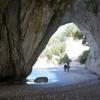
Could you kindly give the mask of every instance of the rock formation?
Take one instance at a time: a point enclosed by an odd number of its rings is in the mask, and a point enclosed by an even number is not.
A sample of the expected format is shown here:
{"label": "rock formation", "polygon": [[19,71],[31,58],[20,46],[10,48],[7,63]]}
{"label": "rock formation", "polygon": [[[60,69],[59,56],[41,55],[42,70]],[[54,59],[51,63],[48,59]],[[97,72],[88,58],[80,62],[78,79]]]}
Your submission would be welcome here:
{"label": "rock formation", "polygon": [[34,81],[34,82],[39,83],[47,83],[48,82],[48,78],[46,77],[37,77]]}
{"label": "rock formation", "polygon": [[39,55],[45,47],[49,39],[52,35],[57,29],[60,25],[65,24],[70,22],[74,22],[86,35],[88,37],[88,41],[91,48],[89,58],[86,65],[87,69],[88,69],[99,75],[100,75],[100,46],[100,33],[99,35],[100,29],[100,18],[100,9],[99,11],[100,5],[99,0],[0,0],[0,81],[5,81],[9,80],[16,81],[21,81],[25,79],[30,73],[32,69],[32,67],[36,61]]}

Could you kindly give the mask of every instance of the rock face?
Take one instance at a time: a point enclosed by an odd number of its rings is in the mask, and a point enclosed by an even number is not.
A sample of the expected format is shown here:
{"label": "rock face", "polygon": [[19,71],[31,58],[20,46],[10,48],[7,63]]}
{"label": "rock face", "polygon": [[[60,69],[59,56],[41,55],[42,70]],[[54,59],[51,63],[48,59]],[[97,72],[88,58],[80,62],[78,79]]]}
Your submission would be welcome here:
{"label": "rock face", "polygon": [[57,29],[60,25],[65,24],[70,22],[74,22],[86,35],[88,37],[88,41],[91,48],[90,50],[90,54],[86,65],[87,69],[88,69],[99,75],[100,75],[100,33],[99,35],[100,29],[100,4],[99,0],[0,0],[0,81],[4,81],[11,80],[21,81],[25,79],[30,73],[32,69],[32,66],[36,61],[39,55],[44,48],[47,43],[49,39],[52,35]]}

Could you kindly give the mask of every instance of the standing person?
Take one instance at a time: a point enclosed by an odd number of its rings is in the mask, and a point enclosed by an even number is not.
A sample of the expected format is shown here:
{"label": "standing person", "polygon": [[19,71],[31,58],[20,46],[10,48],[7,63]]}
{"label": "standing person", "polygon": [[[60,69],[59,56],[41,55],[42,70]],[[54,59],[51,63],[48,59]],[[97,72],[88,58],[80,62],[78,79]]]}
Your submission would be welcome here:
{"label": "standing person", "polygon": [[67,64],[64,64],[64,70],[66,73],[67,65]]}
{"label": "standing person", "polygon": [[67,64],[67,72],[69,72],[70,66],[69,61]]}

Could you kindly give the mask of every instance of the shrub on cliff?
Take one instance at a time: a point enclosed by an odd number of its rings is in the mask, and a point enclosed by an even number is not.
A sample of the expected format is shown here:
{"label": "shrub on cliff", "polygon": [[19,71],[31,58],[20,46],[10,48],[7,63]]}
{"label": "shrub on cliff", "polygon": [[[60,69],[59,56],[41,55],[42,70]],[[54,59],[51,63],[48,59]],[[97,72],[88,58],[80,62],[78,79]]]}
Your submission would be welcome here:
{"label": "shrub on cliff", "polygon": [[80,64],[85,64],[89,53],[89,50],[85,50],[79,57],[79,60]]}

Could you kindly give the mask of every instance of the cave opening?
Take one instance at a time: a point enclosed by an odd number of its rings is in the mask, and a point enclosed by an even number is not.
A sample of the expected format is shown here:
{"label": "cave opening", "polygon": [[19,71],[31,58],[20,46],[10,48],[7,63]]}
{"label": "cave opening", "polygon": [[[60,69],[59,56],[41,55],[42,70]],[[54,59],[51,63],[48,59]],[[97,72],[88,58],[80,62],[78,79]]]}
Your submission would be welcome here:
{"label": "cave opening", "polygon": [[[48,83],[54,83],[58,82],[58,84],[60,80],[62,83],[66,79],[64,78],[68,79],[64,76],[67,74],[70,79],[68,77],[69,83],[67,84],[70,84],[75,83],[77,79],[78,80],[77,82],[82,81],[80,78],[84,77],[84,79],[88,79],[90,77],[86,78],[86,75],[81,74],[81,75],[77,73],[81,73],[82,69],[84,74],[86,73],[85,67],[86,61],[87,61],[90,49],[89,43],[88,43],[86,35],[72,22],[70,23],[68,23],[59,27],[58,29],[50,39],[48,43],[43,51],[40,55],[36,63],[33,67],[32,73],[26,78],[30,81],[28,81],[28,84],[32,84],[36,82],[33,82],[33,81],[38,78],[46,78],[48,79]],[[67,64],[69,60],[70,64],[70,69],[69,73],[65,73],[64,70],[64,65],[66,62]],[[74,78],[76,74],[76,79],[74,82]],[[37,82],[40,83],[42,82]]]}

